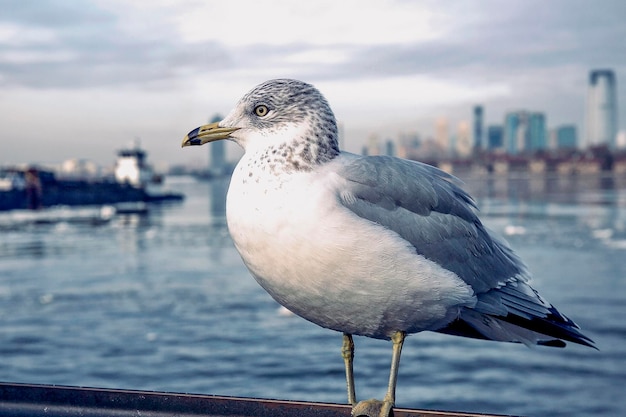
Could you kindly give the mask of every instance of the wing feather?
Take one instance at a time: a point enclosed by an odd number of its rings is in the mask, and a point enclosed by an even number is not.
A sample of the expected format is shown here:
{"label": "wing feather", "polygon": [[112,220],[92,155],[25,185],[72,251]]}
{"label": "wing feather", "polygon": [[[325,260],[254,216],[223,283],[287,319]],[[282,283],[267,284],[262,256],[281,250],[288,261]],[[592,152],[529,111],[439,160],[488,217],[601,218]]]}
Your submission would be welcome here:
{"label": "wing feather", "polygon": [[416,252],[454,272],[472,287],[476,293],[482,293],[499,286],[514,277],[526,279],[526,267],[502,241],[493,238],[480,221],[475,212],[475,202],[457,184],[455,178],[431,166],[417,162],[388,157],[361,157],[344,166],[340,174],[347,180],[349,198],[342,198],[341,202],[349,209],[361,217],[380,224],[397,233],[413,245]]}
{"label": "wing feather", "polygon": [[528,285],[530,276],[525,265],[506,243],[488,231],[476,215],[476,205],[472,198],[460,188],[456,178],[434,167],[417,162],[388,157],[355,157],[342,166],[338,173],[345,181],[346,189],[341,190],[339,200],[348,209],[358,216],[381,225],[397,233],[414,247],[417,253],[453,272],[473,288],[478,300],[473,308],[463,307],[457,319],[437,331],[469,337],[555,346],[564,346],[562,339],[593,347],[593,342],[577,330],[579,326],[559,312]]}

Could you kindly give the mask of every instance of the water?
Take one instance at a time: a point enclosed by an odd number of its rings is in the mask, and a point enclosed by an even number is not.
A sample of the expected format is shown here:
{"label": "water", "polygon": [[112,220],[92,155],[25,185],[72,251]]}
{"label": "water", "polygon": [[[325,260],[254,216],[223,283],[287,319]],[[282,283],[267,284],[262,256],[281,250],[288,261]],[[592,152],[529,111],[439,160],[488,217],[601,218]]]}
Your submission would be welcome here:
{"label": "water", "polygon": [[[224,182],[205,183],[179,177],[169,181],[169,186],[188,195],[185,203],[153,207],[148,215],[117,216],[106,222],[65,221],[0,223],[0,379],[4,381],[183,392],[345,403],[345,387],[339,335],[285,313],[249,276],[229,238],[224,219]],[[398,406],[407,407],[538,416],[626,415],[626,320],[626,187],[606,180],[596,183],[501,181],[468,183],[477,197],[485,224],[508,239],[535,274],[535,285],[545,297],[580,324],[601,350],[569,345],[567,349],[534,348],[427,333],[408,337],[403,353],[397,397]],[[356,337],[356,375],[358,398],[382,397],[387,385],[390,343]]]}

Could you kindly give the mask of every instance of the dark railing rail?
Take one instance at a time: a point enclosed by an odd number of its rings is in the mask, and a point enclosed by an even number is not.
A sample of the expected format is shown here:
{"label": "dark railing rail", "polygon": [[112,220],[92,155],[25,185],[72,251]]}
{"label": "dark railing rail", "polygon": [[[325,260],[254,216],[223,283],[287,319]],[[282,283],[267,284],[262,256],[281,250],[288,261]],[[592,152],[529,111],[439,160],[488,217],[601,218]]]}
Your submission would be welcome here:
{"label": "dark railing rail", "polygon": [[[350,416],[351,407],[347,405],[216,396],[112,389],[103,389],[45,385],[0,383],[0,416],[5,417],[62,417],[82,416],[87,417],[124,417],[128,416],[157,417],[173,416],[180,417],[204,416],[210,417],[327,417]],[[487,417],[479,414],[418,410],[394,409],[394,417]]]}

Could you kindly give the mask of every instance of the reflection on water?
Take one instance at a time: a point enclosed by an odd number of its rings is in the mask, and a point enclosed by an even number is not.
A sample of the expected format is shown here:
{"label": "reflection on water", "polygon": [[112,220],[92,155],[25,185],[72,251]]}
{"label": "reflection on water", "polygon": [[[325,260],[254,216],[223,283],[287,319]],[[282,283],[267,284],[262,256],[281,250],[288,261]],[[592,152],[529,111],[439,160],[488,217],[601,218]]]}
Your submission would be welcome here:
{"label": "reflection on water", "polygon": [[[280,312],[277,304],[252,280],[231,242],[225,223],[226,181],[198,182],[188,178],[170,178],[168,186],[188,196],[182,204],[152,206],[147,214],[118,215],[98,225],[86,222],[24,223],[0,227],[0,374],[5,381],[159,390],[345,403],[343,366],[339,353],[340,335]],[[594,178],[518,179],[497,178],[484,182],[465,178],[467,188],[476,197],[485,225],[506,237],[534,274],[536,287],[549,300],[583,327],[584,331],[599,344],[600,352],[575,346],[561,350],[479,341],[428,333],[408,337],[399,376],[398,399],[399,406],[522,415],[626,415],[626,402],[621,391],[626,382],[626,225],[626,186],[623,179]],[[390,348],[387,342],[355,338],[357,394],[360,398],[382,397],[386,385]]]}
{"label": "reflection on water", "polygon": [[505,199],[509,201],[524,201],[547,202],[574,204],[580,203],[585,204],[614,204],[618,198],[624,203],[624,193],[618,190],[626,190],[626,176],[599,175],[595,176],[540,176],[493,176],[486,178],[463,178],[467,188],[475,198],[485,197],[493,199]]}
{"label": "reflection on water", "polygon": [[226,195],[229,183],[228,179],[219,179],[207,183],[210,191],[210,213],[212,217],[217,218],[223,218],[226,214]]}
{"label": "reflection on water", "polygon": [[[602,176],[556,176],[550,177],[536,176],[538,177],[490,178],[483,180],[472,179],[466,180],[466,188],[476,199],[482,216],[496,217],[501,216],[510,219],[511,215],[518,217],[535,216],[543,228],[549,227],[550,221],[560,216],[569,218],[574,221],[577,231],[585,230],[590,238],[601,242],[608,247],[621,248],[626,247],[626,177]],[[503,231],[504,235],[518,234],[521,230],[513,225]]]}

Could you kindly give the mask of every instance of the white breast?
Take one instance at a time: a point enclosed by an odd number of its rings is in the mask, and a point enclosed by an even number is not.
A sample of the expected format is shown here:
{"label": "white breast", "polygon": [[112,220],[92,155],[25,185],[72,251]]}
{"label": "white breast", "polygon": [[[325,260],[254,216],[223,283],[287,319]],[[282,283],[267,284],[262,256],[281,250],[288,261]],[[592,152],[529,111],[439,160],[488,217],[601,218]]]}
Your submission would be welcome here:
{"label": "white breast", "polygon": [[250,168],[244,155],[232,177],[227,199],[227,221],[232,238],[245,263],[261,286],[280,303],[295,313],[321,326],[348,333],[383,338],[398,330],[413,332],[441,327],[453,319],[462,305],[472,305],[475,301],[471,288],[451,272],[417,254],[411,245],[395,233],[355,215],[337,201],[342,180],[330,171],[283,174],[278,176]]}

